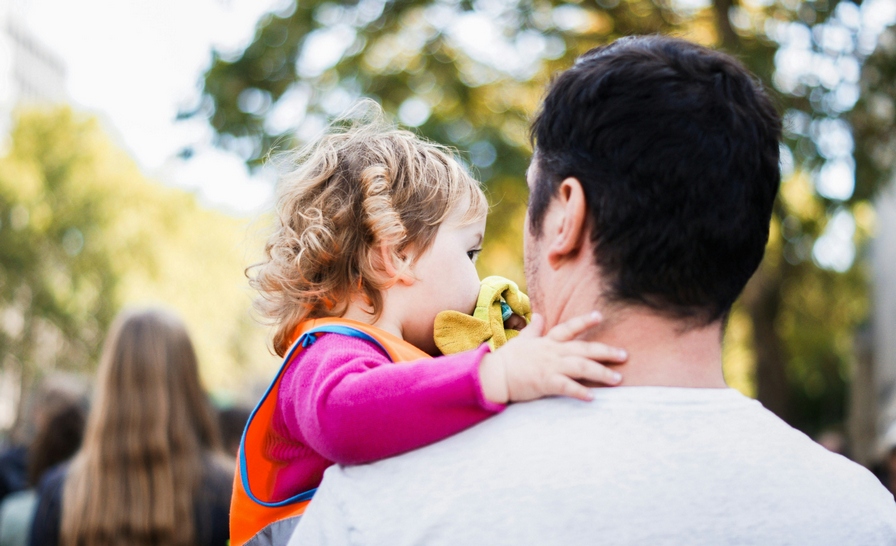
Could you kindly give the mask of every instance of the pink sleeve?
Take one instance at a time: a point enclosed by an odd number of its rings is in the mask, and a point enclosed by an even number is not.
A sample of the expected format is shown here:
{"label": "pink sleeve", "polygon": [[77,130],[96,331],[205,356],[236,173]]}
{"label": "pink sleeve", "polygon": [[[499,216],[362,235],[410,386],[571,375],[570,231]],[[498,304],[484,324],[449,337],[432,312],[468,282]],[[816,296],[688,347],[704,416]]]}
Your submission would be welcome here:
{"label": "pink sleeve", "polygon": [[485,345],[474,351],[412,362],[395,364],[374,344],[356,338],[326,333],[304,351],[283,377],[280,390],[280,407],[287,429],[324,457],[340,464],[357,464],[385,458],[438,441],[476,424],[502,410],[505,406],[487,401],[483,396],[478,373],[479,363],[489,348]]}

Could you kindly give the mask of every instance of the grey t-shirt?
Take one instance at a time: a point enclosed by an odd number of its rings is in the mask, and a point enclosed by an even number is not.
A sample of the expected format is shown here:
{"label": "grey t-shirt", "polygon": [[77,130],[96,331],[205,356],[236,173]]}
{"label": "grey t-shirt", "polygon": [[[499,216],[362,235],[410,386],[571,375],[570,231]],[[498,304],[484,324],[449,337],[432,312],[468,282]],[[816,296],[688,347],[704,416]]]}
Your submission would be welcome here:
{"label": "grey t-shirt", "polygon": [[536,544],[723,545],[896,545],[896,502],[868,470],[826,450],[787,425],[756,402],[731,389],[694,389],[651,387],[594,388],[595,400],[589,403],[560,397],[510,406],[504,413],[437,444],[372,464],[349,467],[331,467],[289,544],[293,546],[313,545]]}

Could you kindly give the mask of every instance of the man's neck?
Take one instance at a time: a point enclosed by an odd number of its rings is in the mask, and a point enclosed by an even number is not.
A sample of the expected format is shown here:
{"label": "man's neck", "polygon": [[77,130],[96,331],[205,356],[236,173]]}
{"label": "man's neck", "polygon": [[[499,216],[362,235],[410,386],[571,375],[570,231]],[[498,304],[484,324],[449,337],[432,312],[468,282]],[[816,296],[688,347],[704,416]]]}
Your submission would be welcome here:
{"label": "man's neck", "polygon": [[665,318],[645,310],[628,308],[611,314],[607,323],[595,329],[589,339],[625,349],[629,355],[627,362],[614,368],[623,375],[622,386],[660,386],[698,388],[727,388],[722,371],[721,323],[717,322],[706,327],[683,330],[681,321]]}

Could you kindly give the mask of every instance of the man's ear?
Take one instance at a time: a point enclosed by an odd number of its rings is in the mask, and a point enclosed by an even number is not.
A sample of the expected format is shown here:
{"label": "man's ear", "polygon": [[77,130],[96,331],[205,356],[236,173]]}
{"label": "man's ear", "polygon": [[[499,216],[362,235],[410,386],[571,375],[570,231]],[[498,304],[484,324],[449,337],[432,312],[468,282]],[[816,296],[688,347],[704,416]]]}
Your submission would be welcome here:
{"label": "man's ear", "polygon": [[380,244],[379,248],[380,252],[380,259],[383,270],[389,278],[398,283],[410,286],[416,281],[409,269],[405,264],[396,264],[395,260],[396,254],[391,246],[384,244]]}
{"label": "man's ear", "polygon": [[584,243],[587,237],[587,203],[581,183],[578,179],[570,177],[564,180],[558,189],[555,199],[557,200],[555,213],[561,215],[559,228],[553,235],[548,247],[547,258],[549,265],[556,270],[567,259],[576,255]]}

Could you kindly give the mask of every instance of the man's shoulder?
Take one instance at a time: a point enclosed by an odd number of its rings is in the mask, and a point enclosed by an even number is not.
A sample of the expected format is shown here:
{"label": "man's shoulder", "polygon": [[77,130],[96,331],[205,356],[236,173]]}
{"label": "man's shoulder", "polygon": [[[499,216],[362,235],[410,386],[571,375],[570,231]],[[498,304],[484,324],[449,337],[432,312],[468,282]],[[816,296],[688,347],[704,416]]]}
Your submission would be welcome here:
{"label": "man's shoulder", "polygon": [[[529,481],[575,479],[587,468],[585,479],[598,487],[616,488],[638,476],[670,483],[666,475],[709,485],[724,483],[739,487],[802,497],[813,494],[831,497],[857,491],[885,492],[871,472],[843,457],[831,453],[754,401],[733,391],[707,393],[699,389],[623,391],[615,388],[613,393],[598,392],[592,403],[560,398],[509,406],[506,411],[468,430],[421,449],[369,465],[339,469],[347,484],[375,487],[398,480],[414,481],[425,474],[428,483],[437,484],[445,475],[445,485],[467,481],[479,488],[503,477],[512,480],[512,474],[525,475]],[[544,477],[539,469],[552,468]],[[862,494],[856,495],[854,501],[862,503]],[[603,471],[610,464],[617,472]]]}
{"label": "man's shoulder", "polygon": [[[896,539],[896,508],[891,498],[869,472],[842,457],[825,450],[751,400],[734,393],[617,390],[590,403],[566,399],[552,399],[509,407],[505,412],[455,436],[416,451],[368,465],[329,468],[321,487],[324,515],[339,512],[354,528],[386,541],[383,530],[403,529],[409,545],[438,528],[454,538],[468,528],[484,532],[496,543],[515,543],[564,528],[563,543],[593,543],[593,529],[585,521],[605,521],[601,531],[610,543],[724,543],[739,537],[754,537],[745,543],[819,543],[844,543],[859,536],[863,544],[887,544]],[[530,529],[495,525],[495,521],[528,521]]]}

